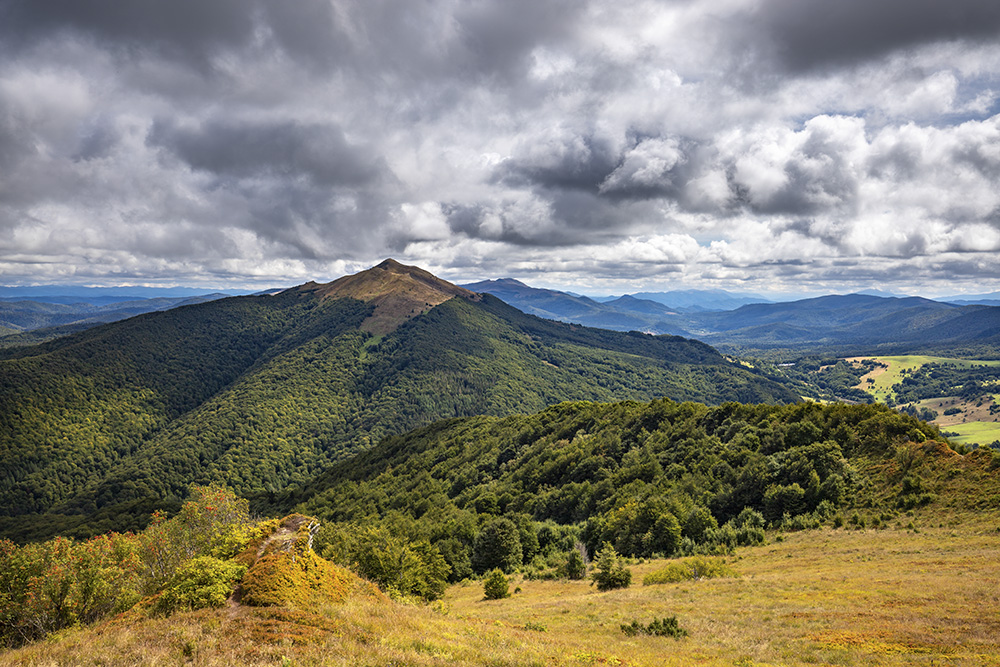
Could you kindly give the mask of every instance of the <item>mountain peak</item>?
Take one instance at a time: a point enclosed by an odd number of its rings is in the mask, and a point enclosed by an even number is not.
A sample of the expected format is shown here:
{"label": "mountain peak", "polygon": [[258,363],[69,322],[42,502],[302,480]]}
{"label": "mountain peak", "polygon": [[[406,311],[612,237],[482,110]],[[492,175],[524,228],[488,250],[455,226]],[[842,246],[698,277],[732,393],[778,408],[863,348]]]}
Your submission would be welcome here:
{"label": "mountain peak", "polygon": [[375,311],[362,325],[362,329],[377,335],[383,335],[392,331],[405,321],[422,313],[456,296],[478,301],[479,295],[441,279],[421,268],[402,264],[390,258],[371,268],[352,275],[346,276],[326,284],[310,286],[320,298],[352,298],[375,304]]}
{"label": "mountain peak", "polygon": [[405,273],[407,269],[415,269],[418,267],[406,266],[391,258],[387,258],[373,268],[380,269],[397,273]]}

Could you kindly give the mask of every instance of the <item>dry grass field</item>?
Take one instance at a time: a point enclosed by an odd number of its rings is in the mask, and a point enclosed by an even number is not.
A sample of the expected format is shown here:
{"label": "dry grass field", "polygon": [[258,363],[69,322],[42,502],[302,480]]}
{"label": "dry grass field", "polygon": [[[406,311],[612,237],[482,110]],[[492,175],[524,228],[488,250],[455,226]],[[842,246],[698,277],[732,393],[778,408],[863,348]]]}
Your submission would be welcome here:
{"label": "dry grass field", "polygon": [[[640,665],[810,665],[821,664],[848,665],[988,665],[1000,663],[1000,571],[996,567],[1000,553],[1000,519],[974,521],[975,527],[957,518],[916,532],[903,529],[848,531],[829,529],[789,534],[783,542],[741,550],[732,564],[741,577],[649,586],[634,585],[627,590],[599,593],[584,582],[524,582],[514,600],[484,603],[476,586],[452,588],[446,600],[457,615],[491,620],[513,628],[530,623],[547,626],[537,641],[553,645],[552,657],[583,662]],[[620,631],[621,624],[674,615],[690,635],[682,640],[655,637],[627,638]],[[633,567],[634,581],[663,564],[651,561]]]}
{"label": "dry grass field", "polygon": [[[973,665],[1000,665],[1000,516],[945,508],[925,509],[913,516],[902,515],[882,530],[825,529],[793,533],[762,547],[744,548],[728,560],[739,577],[643,586],[641,578],[664,564],[664,560],[632,564],[633,587],[601,593],[584,581],[511,581],[520,591],[505,600],[485,601],[478,581],[454,586],[434,605],[406,605],[380,600],[354,600],[311,613],[241,607],[189,613],[138,621],[117,620],[96,628],[70,630],[40,643],[0,655],[0,665],[532,665]],[[619,627],[636,620],[642,623],[674,615],[688,637],[626,637]]]}

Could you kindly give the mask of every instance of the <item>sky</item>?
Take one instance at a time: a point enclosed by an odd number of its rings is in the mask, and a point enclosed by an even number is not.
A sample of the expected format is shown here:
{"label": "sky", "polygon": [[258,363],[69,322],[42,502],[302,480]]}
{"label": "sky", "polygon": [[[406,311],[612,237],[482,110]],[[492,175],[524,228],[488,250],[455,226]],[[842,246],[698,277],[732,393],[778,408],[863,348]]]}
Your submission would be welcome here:
{"label": "sky", "polygon": [[868,288],[927,296],[1000,290],[1000,4],[992,0],[514,0],[0,0],[0,284],[177,285],[247,288],[327,281],[392,257],[458,282],[510,276],[535,285],[600,294],[698,287],[770,293],[845,292]]}

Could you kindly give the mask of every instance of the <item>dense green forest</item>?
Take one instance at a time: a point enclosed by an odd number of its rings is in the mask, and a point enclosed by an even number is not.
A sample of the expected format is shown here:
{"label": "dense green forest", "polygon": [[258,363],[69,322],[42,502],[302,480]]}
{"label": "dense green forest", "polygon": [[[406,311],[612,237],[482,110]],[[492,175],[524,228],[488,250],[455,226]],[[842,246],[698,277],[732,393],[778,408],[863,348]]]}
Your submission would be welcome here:
{"label": "dense green forest", "polygon": [[713,403],[729,400],[791,402],[798,396],[771,379],[730,362],[704,344],[680,338],[605,331],[547,321],[526,315],[493,298],[448,300],[381,337],[359,329],[374,307],[351,298],[321,299],[307,291],[293,290],[276,296],[237,297],[133,318],[35,346],[4,351],[0,357],[0,494],[0,534],[23,540],[61,534],[84,536],[106,531],[141,528],[153,508],[177,508],[191,483],[223,482],[242,494],[272,492],[307,481],[331,464],[374,445],[385,436],[448,417],[535,411],[562,400],[646,400],[662,396]]}
{"label": "dense green forest", "polygon": [[[256,497],[251,504],[270,514],[292,508],[327,521],[320,543],[327,556],[350,563],[358,542],[377,534],[383,545],[421,544],[444,555],[454,580],[495,567],[542,572],[559,562],[578,539],[592,555],[606,541],[628,557],[726,551],[738,545],[760,543],[764,527],[804,528],[844,518],[851,508],[879,517],[933,501],[927,481],[908,473],[914,443],[929,443],[929,452],[946,449],[935,427],[880,405],[823,405],[806,403],[784,406],[727,403],[717,407],[663,399],[647,403],[564,403],[529,416],[477,417],[444,421],[386,441],[347,462],[335,465],[306,487]],[[892,478],[870,472],[886,461],[903,461]],[[497,563],[495,553],[509,553],[509,558]]]}
{"label": "dense green forest", "polygon": [[941,397],[958,397],[967,400],[1000,393],[1000,366],[980,365],[967,366],[943,362],[931,362],[907,372],[902,379],[891,388],[896,402],[900,404]]}

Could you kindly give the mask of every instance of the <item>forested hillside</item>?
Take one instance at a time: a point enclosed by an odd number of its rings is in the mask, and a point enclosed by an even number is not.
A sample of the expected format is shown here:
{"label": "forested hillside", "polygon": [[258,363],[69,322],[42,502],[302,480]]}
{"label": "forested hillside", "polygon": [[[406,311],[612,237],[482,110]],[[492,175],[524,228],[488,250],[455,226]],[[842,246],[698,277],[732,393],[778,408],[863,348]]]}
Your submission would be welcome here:
{"label": "forested hillside", "polygon": [[[448,419],[386,441],[350,460],[337,464],[304,488],[255,498],[257,509],[278,517],[293,504],[312,513],[260,520],[247,501],[220,486],[198,487],[176,517],[160,514],[139,534],[106,534],[83,541],[61,538],[20,546],[0,538],[0,649],[36,642],[10,658],[56,652],[101,663],[95,632],[112,639],[115,654],[154,651],[190,656],[222,652],[238,663],[278,645],[283,651],[331,638],[343,653],[345,620],[366,628],[377,619],[397,619],[401,607],[423,609],[447,635],[464,635],[466,614],[447,614],[447,604],[424,607],[413,601],[491,596],[491,581],[503,588],[495,598],[509,597],[507,575],[519,572],[515,603],[532,622],[522,629],[537,632],[568,620],[567,637],[579,636],[583,616],[598,609],[644,613],[665,596],[646,587],[678,586],[685,600],[709,578],[739,579],[744,559],[766,559],[790,532],[827,527],[814,538],[796,540],[811,552],[793,564],[790,550],[754,586],[793,588],[767,603],[801,615],[801,586],[782,574],[789,567],[811,571],[810,586],[857,608],[870,608],[872,598],[829,568],[857,576],[856,557],[869,562],[889,539],[894,554],[919,554],[925,566],[928,539],[916,543],[902,536],[941,524],[930,543],[972,587],[951,593],[947,600],[975,604],[974,616],[988,608],[991,576],[980,576],[996,544],[993,517],[1000,508],[1000,454],[985,449],[961,454],[947,447],[934,427],[882,406],[701,404],[660,399],[645,403],[566,402],[531,415]],[[605,599],[608,590],[630,586],[635,560],[627,568],[620,555],[654,559],[691,556],[645,569],[642,591]],[[353,632],[351,664],[379,649],[366,633]],[[985,549],[955,559],[956,529]],[[964,620],[956,637],[979,637],[996,623]],[[886,613],[914,613],[895,593],[878,593],[878,600],[896,601]],[[165,635],[138,641],[133,633],[151,627]],[[766,545],[725,563],[736,547]],[[221,626],[240,629],[220,643],[213,640]],[[615,623],[629,636],[649,625]],[[713,614],[713,610],[688,611],[684,623]],[[939,585],[943,577],[919,576],[920,585]],[[723,596],[742,609],[744,593]],[[947,519],[952,542],[942,547],[943,531]],[[571,611],[562,595],[581,596]],[[974,527],[962,524],[971,516],[986,518]],[[391,620],[377,626],[398,637]],[[597,592],[582,582],[589,569]],[[72,627],[97,623],[99,629],[73,631]],[[841,558],[824,555],[835,544]],[[424,647],[407,638],[399,645]],[[770,629],[788,624],[776,617]],[[179,652],[176,637],[188,638]]]}
{"label": "forested hillside", "polygon": [[[592,555],[605,541],[627,556],[725,551],[739,545],[760,543],[765,526],[796,528],[891,521],[901,512],[934,502],[989,511],[1000,509],[1000,455],[984,450],[962,458],[945,445],[935,427],[883,406],[798,404],[787,406],[725,404],[717,407],[659,399],[650,403],[565,403],[529,416],[478,417],[441,422],[388,440],[350,461],[334,466],[307,487],[255,501],[259,508],[275,514],[292,507],[326,521],[327,555],[348,562],[361,543],[377,538],[388,549],[405,541],[438,550],[449,562],[453,580],[497,566],[545,570],[553,551],[565,553],[580,539]],[[495,562],[494,552],[509,553],[509,561]]]}
{"label": "forested hillside", "polygon": [[105,530],[140,527],[155,506],[176,507],[192,483],[223,482],[242,494],[276,491],[309,480],[330,464],[369,447],[388,435],[447,417],[535,411],[563,400],[649,399],[661,396],[714,403],[730,400],[788,402],[798,397],[777,383],[731,363],[704,344],[679,338],[617,333],[552,322],[528,316],[491,297],[451,298],[457,289],[418,270],[388,262],[345,282],[362,301],[312,284],[274,296],[240,297],[132,318],[35,347],[9,351],[0,362],[0,484],[0,533],[23,539],[58,533],[84,535]]}

